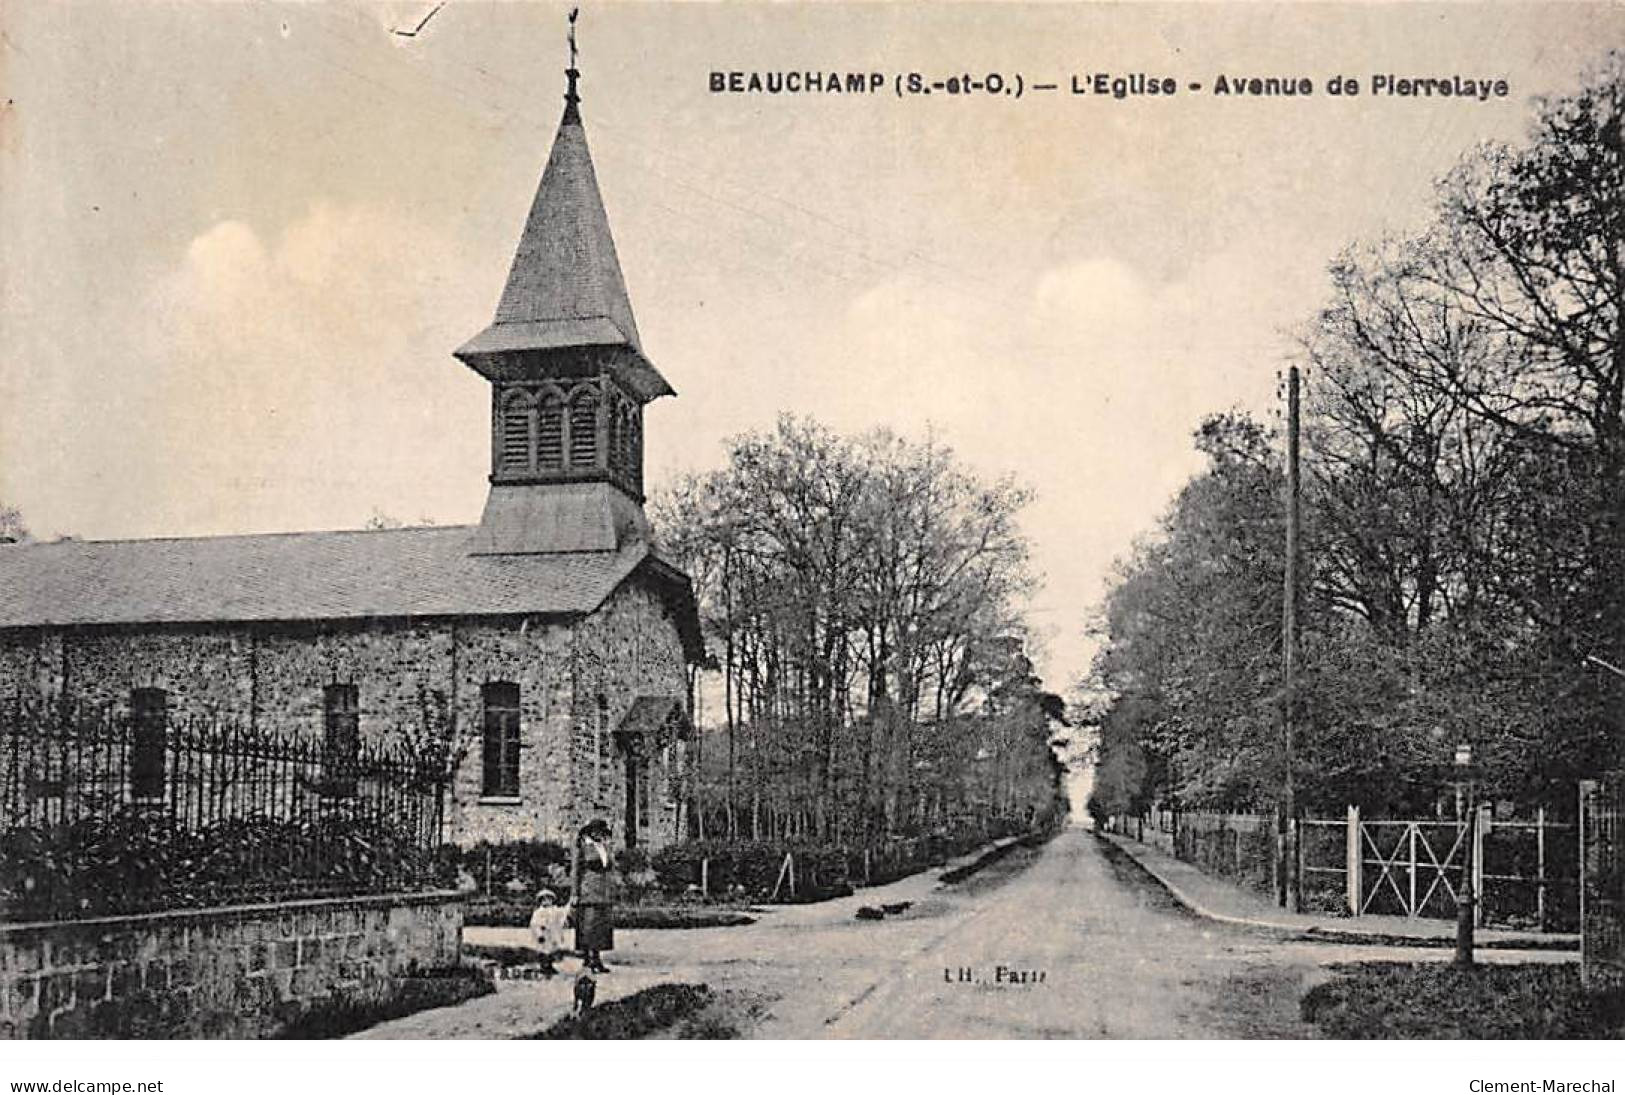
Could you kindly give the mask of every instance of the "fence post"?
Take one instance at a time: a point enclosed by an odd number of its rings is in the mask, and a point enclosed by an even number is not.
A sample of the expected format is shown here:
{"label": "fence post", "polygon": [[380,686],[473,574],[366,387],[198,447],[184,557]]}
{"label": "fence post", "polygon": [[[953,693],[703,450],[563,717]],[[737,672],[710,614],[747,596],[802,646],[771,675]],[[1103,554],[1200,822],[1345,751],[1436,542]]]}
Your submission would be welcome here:
{"label": "fence post", "polygon": [[1588,926],[1587,921],[1587,896],[1589,877],[1587,858],[1587,816],[1589,799],[1595,793],[1598,783],[1594,780],[1580,780],[1578,786],[1577,816],[1578,894],[1578,909],[1580,936],[1580,973],[1582,986],[1590,988],[1591,982],[1591,964],[1588,960],[1587,947]]}
{"label": "fence post", "polygon": [[1544,805],[1537,808],[1536,828],[1537,860],[1537,928],[1543,933],[1546,929],[1546,922],[1545,831],[1546,819]]}
{"label": "fence post", "polygon": [[[1417,865],[1416,851],[1417,823],[1411,821],[1407,826],[1408,838],[1409,882],[1408,887],[1407,916],[1415,918],[1418,914],[1416,903]],[[1467,824],[1467,819],[1463,819],[1463,825]]]}
{"label": "fence post", "polygon": [[1290,882],[1289,880],[1291,907],[1287,910],[1297,914],[1303,911],[1303,850],[1301,818],[1295,816],[1289,819],[1290,854],[1292,858]]}
{"label": "fence post", "polygon": [[1351,804],[1347,809],[1345,852],[1346,860],[1346,893],[1350,916],[1360,916],[1363,888],[1360,808]]}
{"label": "fence post", "polygon": [[1474,826],[1472,846],[1472,871],[1474,902],[1473,906],[1475,925],[1483,924],[1485,900],[1484,876],[1484,855],[1485,839],[1491,828],[1492,816],[1490,804],[1480,804],[1471,819]]}
{"label": "fence post", "polygon": [[1275,893],[1277,905],[1284,908],[1286,904],[1285,873],[1283,869],[1284,829],[1284,812],[1278,807],[1271,821],[1270,827],[1273,838],[1273,854],[1271,858],[1271,875],[1272,889]]}
{"label": "fence post", "polygon": [[702,894],[702,898],[708,898],[709,894],[709,857],[702,857],[700,880],[700,886]]}

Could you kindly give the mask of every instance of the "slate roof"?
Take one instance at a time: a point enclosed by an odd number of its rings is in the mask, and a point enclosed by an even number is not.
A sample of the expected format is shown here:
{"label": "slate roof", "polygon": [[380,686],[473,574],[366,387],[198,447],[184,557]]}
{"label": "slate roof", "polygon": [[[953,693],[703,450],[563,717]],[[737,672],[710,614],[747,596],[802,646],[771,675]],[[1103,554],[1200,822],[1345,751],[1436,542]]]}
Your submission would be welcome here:
{"label": "slate roof", "polygon": [[622,734],[657,737],[675,714],[678,737],[692,738],[695,731],[687,713],[684,699],[672,696],[639,696],[635,700],[615,732]]}
{"label": "slate roof", "polygon": [[685,576],[658,557],[646,542],[633,542],[616,552],[478,556],[467,553],[474,526],[115,541],[85,541],[0,545],[0,628],[86,625],[280,621],[358,618],[533,614],[574,615],[593,612],[627,579],[640,570],[681,602],[675,615],[691,650],[699,642],[692,593]]}
{"label": "slate roof", "polygon": [[455,352],[465,362],[494,354],[588,346],[624,346],[635,354],[645,399],[673,392],[643,356],[636,324],[576,103],[572,99],[567,106],[525,224],[493,323]]}

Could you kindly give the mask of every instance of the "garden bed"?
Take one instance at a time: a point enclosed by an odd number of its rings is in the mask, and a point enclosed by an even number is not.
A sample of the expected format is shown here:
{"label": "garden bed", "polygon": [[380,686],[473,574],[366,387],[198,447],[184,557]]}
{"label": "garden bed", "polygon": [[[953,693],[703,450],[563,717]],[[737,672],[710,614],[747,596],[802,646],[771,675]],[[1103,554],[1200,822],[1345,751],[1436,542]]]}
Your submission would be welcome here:
{"label": "garden bed", "polygon": [[[741,926],[754,923],[756,919],[738,908],[693,904],[669,905],[628,904],[615,906],[615,923],[618,928],[639,929],[684,929]],[[497,927],[527,927],[534,909],[533,903],[517,900],[484,897],[469,900],[464,922],[468,926]]]}
{"label": "garden bed", "polygon": [[[573,1016],[562,1019],[533,1037],[540,1040],[581,1039],[586,1040],[639,1039],[663,1032],[705,1008],[712,1001],[711,991],[707,985],[674,983],[653,986],[594,1008],[579,1019]],[[700,1036],[715,1037],[722,1034],[708,1030]]]}
{"label": "garden bed", "polygon": [[459,965],[407,975],[392,994],[382,998],[337,998],[308,1010],[286,1024],[274,1036],[286,1039],[330,1039],[344,1037],[384,1022],[436,1008],[449,1006],[492,993],[496,990],[490,972],[476,965]]}
{"label": "garden bed", "polygon": [[1358,1039],[1572,1039],[1625,1037],[1625,995],[1604,998],[1588,995],[1580,985],[1578,968],[1572,964],[1478,965],[1465,970],[1446,963],[1386,963],[1368,962],[1333,965],[1334,978],[1310,990],[1301,1001],[1301,1016],[1328,1037]]}
{"label": "garden bed", "polygon": [[465,959],[491,963],[500,971],[518,967],[543,966],[543,957],[539,949],[531,945],[478,944],[465,942],[461,948]]}

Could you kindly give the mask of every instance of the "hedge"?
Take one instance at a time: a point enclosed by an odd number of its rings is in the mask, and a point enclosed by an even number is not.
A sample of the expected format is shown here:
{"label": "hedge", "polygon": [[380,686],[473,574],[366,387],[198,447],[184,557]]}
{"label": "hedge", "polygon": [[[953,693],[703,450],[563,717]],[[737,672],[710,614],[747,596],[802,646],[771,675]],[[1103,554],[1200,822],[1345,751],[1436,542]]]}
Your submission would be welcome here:
{"label": "hedge", "polygon": [[438,850],[420,846],[387,827],[357,819],[336,817],[284,820],[228,818],[199,829],[189,829],[165,815],[132,811],[65,824],[21,827],[0,831],[0,920],[59,919],[213,905],[248,900],[283,900],[320,895],[447,886],[453,881]]}

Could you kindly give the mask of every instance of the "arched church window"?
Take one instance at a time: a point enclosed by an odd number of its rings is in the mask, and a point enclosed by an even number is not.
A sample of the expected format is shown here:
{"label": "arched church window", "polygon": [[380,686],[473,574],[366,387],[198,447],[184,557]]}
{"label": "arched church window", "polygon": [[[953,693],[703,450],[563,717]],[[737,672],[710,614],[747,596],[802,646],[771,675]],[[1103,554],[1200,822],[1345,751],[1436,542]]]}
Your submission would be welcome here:
{"label": "arched church window", "polygon": [[598,402],[596,393],[588,389],[583,389],[573,396],[570,407],[570,466],[577,468],[596,466],[598,460]]}
{"label": "arched church window", "polygon": [[538,447],[537,451],[538,467],[543,470],[561,470],[564,465],[564,410],[562,398],[554,392],[547,392],[542,395],[539,412]]}
{"label": "arched church window", "polygon": [[530,471],[534,465],[532,458],[535,409],[530,399],[522,392],[513,392],[505,399],[502,420],[502,467],[504,471],[521,473]]}

